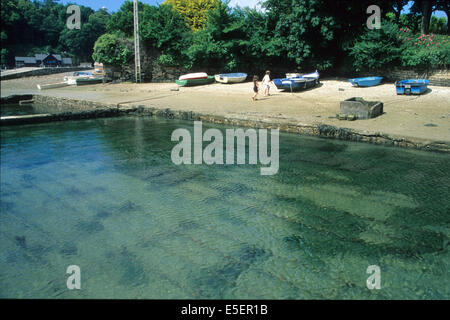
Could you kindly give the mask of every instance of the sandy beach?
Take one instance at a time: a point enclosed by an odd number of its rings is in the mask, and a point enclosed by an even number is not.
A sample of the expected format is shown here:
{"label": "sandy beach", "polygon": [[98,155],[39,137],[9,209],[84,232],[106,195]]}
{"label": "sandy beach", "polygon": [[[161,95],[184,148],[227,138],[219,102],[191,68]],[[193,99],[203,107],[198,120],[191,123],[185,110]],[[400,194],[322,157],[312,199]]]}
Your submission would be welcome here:
{"label": "sandy beach", "polygon": [[[396,95],[394,85],[390,83],[368,88],[355,88],[346,80],[323,79],[318,87],[306,91],[294,93],[278,91],[274,85],[271,86],[271,96],[265,98],[261,91],[256,102],[252,102],[252,82],[228,85],[217,83],[203,86],[189,87],[180,87],[178,91],[172,91],[179,87],[174,83],[150,83],[136,84],[132,83],[102,84],[77,87],[73,86],[62,88],[39,91],[35,85],[62,81],[65,74],[56,74],[47,76],[33,77],[1,81],[1,97],[17,94],[35,94],[85,100],[118,105],[124,107],[135,105],[171,110],[188,111],[232,118],[290,124],[312,125],[327,124],[342,128],[348,128],[367,133],[380,133],[395,137],[434,142],[450,143],[450,88],[430,86],[427,93],[419,96]],[[368,101],[380,101],[384,103],[384,114],[374,119],[353,121],[339,120],[335,118],[341,101],[353,97],[361,97]]]}

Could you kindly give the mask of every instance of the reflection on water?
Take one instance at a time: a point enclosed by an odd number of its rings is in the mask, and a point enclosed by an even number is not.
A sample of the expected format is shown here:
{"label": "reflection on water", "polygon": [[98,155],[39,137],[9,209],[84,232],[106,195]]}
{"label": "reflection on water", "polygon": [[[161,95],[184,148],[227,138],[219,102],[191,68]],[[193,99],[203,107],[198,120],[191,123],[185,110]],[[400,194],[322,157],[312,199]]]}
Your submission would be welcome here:
{"label": "reflection on water", "polygon": [[[450,226],[449,193],[449,156],[362,144],[303,137],[287,134],[280,134],[280,170],[276,176],[260,176],[259,167],[250,165],[220,166],[195,165],[175,166],[170,161],[171,148],[176,144],[169,140],[173,130],[182,127],[192,130],[193,122],[133,117],[65,122],[2,128],[1,146],[0,283],[0,297],[29,298],[197,298],[306,299],[310,298],[411,299],[450,299],[448,275],[450,264],[448,243]],[[366,288],[367,266],[376,264],[381,267],[381,290],[370,290]],[[78,265],[81,269],[81,290],[70,291],[66,287],[68,265]]]}

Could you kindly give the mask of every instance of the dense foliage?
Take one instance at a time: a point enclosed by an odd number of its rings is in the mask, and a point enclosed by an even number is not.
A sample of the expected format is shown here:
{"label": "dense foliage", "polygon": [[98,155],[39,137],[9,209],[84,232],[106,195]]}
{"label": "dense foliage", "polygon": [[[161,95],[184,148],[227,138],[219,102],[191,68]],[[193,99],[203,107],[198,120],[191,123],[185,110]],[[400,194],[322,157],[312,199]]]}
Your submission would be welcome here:
{"label": "dense foliage", "polygon": [[409,27],[399,28],[393,24],[385,24],[381,30],[369,30],[361,35],[350,50],[350,54],[353,58],[353,65],[356,70],[378,70],[388,67],[396,67],[416,68],[423,69],[431,67],[448,67],[450,64],[450,42],[448,36],[431,34],[427,35],[413,32]]}
{"label": "dense foliage", "polygon": [[22,0],[1,0],[1,54],[1,64],[14,65],[14,56],[25,56],[37,53],[58,53],[75,58],[75,62],[90,61],[94,44],[98,37],[106,31],[106,24],[111,16],[104,10],[94,11],[88,7],[80,6],[81,16],[81,30],[69,30],[66,25],[67,19],[70,15],[66,13],[68,5],[63,5],[51,0],[38,1]]}
{"label": "dense foliage", "polygon": [[193,31],[197,31],[203,29],[207,22],[208,12],[218,6],[220,2],[219,0],[165,0],[164,3],[169,4],[184,17],[187,24]]}
{"label": "dense foliage", "polygon": [[123,38],[114,34],[105,34],[100,36],[96,43],[95,43],[93,56],[94,60],[99,61],[109,64],[114,65],[119,65],[128,63],[132,60],[133,52],[132,41],[127,41]]}
{"label": "dense foliage", "polygon": [[[180,66],[193,69],[213,68],[225,71],[284,69],[307,71],[320,70],[369,70],[395,66],[422,68],[449,66],[448,27],[445,19],[432,17],[430,12],[437,9],[447,11],[447,2],[438,0],[416,0],[409,14],[400,14],[408,0],[388,0],[381,2],[382,18],[382,30],[369,30],[366,26],[367,15],[366,10],[373,0],[342,0],[338,1],[316,0],[265,0],[261,2],[263,10],[236,7],[232,8],[226,0],[167,0],[159,6],[153,6],[139,2],[140,35],[142,46],[157,57],[157,63],[169,66]],[[70,30],[66,27],[67,7],[51,0],[2,0],[2,17],[1,42],[2,64],[13,64],[14,55],[26,55],[41,52],[54,52],[76,57],[78,61],[91,59],[116,65],[133,63],[133,5],[131,0],[126,0],[117,12],[110,14],[105,10],[94,11],[81,5],[81,30]],[[408,39],[429,38],[432,34],[433,44],[428,46]],[[420,32],[426,27],[430,36]],[[408,36],[399,29],[408,30]]]}
{"label": "dense foliage", "polygon": [[350,54],[353,58],[353,63],[356,71],[365,70],[376,70],[388,65],[399,65],[402,48],[401,47],[402,42],[398,35],[397,25],[389,24],[384,24],[380,30],[370,30],[362,34],[362,35],[350,50]]}

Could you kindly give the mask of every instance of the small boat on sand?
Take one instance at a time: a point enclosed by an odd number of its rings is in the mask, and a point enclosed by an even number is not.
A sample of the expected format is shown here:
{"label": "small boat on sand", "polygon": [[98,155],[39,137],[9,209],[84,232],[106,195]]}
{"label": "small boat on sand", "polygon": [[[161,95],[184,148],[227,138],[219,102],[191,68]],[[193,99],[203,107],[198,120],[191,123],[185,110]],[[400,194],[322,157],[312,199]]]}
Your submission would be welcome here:
{"label": "small boat on sand", "polygon": [[245,81],[247,77],[247,74],[245,73],[228,73],[226,74],[219,74],[215,75],[215,79],[217,82],[224,83],[239,83]]}
{"label": "small boat on sand", "polygon": [[367,87],[379,85],[383,77],[363,77],[361,78],[357,78],[349,79],[349,82],[353,85],[351,86],[360,87]]}
{"label": "small boat on sand", "polygon": [[183,80],[189,80],[200,79],[204,79],[208,78],[208,77],[207,73],[203,72],[198,72],[200,73],[193,73],[182,75],[180,76],[178,80],[182,81]]}
{"label": "small boat on sand", "polygon": [[83,75],[85,74],[77,76],[68,76],[64,77],[64,82],[68,85],[80,85],[91,84],[102,83],[104,78],[102,75],[96,76]]}
{"label": "small boat on sand", "polygon": [[419,95],[427,91],[427,86],[429,82],[428,80],[424,79],[409,79],[407,80],[402,80],[395,83],[397,96],[403,94],[407,95],[414,94],[419,94]]}
{"label": "small boat on sand", "polygon": [[192,86],[208,84],[214,82],[215,78],[214,76],[208,76],[205,78],[194,78],[179,80],[175,80],[176,84],[180,86]]}
{"label": "small boat on sand", "polygon": [[299,76],[285,78],[279,79],[274,79],[273,81],[276,87],[281,90],[288,91],[297,91],[309,88],[316,86],[319,82],[319,78],[320,76],[317,70],[314,73],[306,74]]}
{"label": "small boat on sand", "polygon": [[289,78],[273,79],[273,81],[277,89],[287,91],[298,91],[316,86],[318,79],[310,78],[298,77],[294,77],[296,78]]}
{"label": "small boat on sand", "polygon": [[83,77],[75,79],[75,81],[77,86],[81,85],[85,85],[94,84],[103,83],[103,77],[88,77],[86,78]]}
{"label": "small boat on sand", "polygon": [[37,84],[37,88],[40,90],[52,89],[55,88],[64,87],[70,85],[66,82],[58,82],[60,83],[46,84]]}

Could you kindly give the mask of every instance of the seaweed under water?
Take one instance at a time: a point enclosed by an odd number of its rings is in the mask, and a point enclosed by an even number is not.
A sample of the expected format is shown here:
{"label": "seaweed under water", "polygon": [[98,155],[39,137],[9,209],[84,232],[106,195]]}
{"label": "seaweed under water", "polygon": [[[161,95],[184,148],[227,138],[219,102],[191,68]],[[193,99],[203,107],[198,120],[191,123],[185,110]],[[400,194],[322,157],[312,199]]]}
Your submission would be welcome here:
{"label": "seaweed under water", "polygon": [[[186,165],[176,166],[171,161],[171,133],[178,128],[192,129],[193,122],[130,116],[10,127],[2,127],[1,144],[0,268],[2,275],[0,298],[137,298],[183,299],[187,298],[274,299],[448,299],[450,295],[448,280],[450,222],[449,155],[284,134],[280,134],[280,169],[275,176],[261,176],[258,165]],[[66,267],[74,264],[81,267],[83,290],[65,290]],[[366,287],[367,267],[375,264],[381,268],[381,290],[370,290]],[[323,134],[334,133],[336,128],[322,127]],[[203,124],[204,128],[227,129],[222,126]]]}

